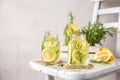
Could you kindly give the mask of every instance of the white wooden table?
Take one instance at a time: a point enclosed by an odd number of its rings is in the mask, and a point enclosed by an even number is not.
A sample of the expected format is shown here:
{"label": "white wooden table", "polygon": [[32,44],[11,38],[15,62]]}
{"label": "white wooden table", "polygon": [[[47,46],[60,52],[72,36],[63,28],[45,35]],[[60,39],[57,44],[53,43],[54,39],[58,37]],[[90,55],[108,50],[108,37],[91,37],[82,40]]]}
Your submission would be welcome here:
{"label": "white wooden table", "polygon": [[94,68],[93,69],[85,70],[80,70],[64,69],[63,67],[59,67],[54,65],[48,66],[41,65],[33,61],[29,61],[31,62],[29,63],[31,68],[34,70],[41,72],[45,74],[46,74],[45,80],[54,80],[54,77],[58,77],[62,79],[69,80],[97,80],[104,77],[105,76],[106,76],[112,73],[116,73],[116,79],[119,80],[120,80],[120,59],[116,59],[118,60],[114,60],[116,61],[110,64],[103,64],[105,65],[101,64],[94,64]]}

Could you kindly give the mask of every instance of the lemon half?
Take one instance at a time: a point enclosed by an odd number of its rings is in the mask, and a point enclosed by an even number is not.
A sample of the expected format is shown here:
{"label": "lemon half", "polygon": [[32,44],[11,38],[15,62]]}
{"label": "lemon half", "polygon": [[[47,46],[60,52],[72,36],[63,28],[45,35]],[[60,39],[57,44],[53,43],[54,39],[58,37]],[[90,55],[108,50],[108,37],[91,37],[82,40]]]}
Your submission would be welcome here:
{"label": "lemon half", "polygon": [[104,51],[107,50],[111,55],[110,60],[108,61],[113,61],[115,58],[113,54],[110,50],[109,48],[104,47],[100,49],[100,51]]}
{"label": "lemon half", "polygon": [[109,50],[103,50],[101,51],[96,53],[94,57],[94,60],[101,61],[110,61],[114,60],[114,56],[112,54]]}

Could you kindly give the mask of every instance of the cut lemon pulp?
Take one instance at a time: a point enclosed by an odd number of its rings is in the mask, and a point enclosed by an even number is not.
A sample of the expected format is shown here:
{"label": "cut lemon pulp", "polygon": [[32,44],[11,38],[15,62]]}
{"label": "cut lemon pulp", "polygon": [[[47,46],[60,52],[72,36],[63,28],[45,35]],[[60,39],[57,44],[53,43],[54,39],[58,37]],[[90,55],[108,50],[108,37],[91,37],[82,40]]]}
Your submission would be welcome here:
{"label": "cut lemon pulp", "polygon": [[78,64],[83,64],[87,61],[88,57],[88,54],[79,53],[77,50],[74,50],[72,54],[72,59]]}
{"label": "cut lemon pulp", "polygon": [[56,56],[57,56],[55,52],[56,51],[54,51],[51,49],[44,49],[42,53],[42,57],[45,62],[54,62],[56,60]]}
{"label": "cut lemon pulp", "polygon": [[109,50],[103,50],[101,51],[96,53],[94,57],[94,60],[101,61],[109,61],[114,60],[114,56],[112,54]]}
{"label": "cut lemon pulp", "polygon": [[108,52],[112,55],[111,56],[109,61],[113,61],[115,58],[113,54],[108,48],[104,47],[99,50],[101,51],[106,51],[104,50],[110,51]]}
{"label": "cut lemon pulp", "polygon": [[72,58],[75,62],[79,64],[80,63],[81,63],[80,55],[75,49],[72,53]]}
{"label": "cut lemon pulp", "polygon": [[74,31],[79,31],[79,26],[77,24],[73,23],[74,24],[70,24],[69,27]]}

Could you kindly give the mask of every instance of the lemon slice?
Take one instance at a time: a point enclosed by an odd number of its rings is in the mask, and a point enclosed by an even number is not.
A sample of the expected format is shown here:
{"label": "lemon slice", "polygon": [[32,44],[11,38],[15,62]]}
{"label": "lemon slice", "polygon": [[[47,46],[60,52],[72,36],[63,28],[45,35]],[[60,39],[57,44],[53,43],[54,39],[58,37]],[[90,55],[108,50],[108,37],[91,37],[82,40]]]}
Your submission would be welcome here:
{"label": "lemon slice", "polygon": [[109,61],[112,55],[108,50],[102,50],[104,51],[97,52],[94,57],[94,60],[101,61]]}
{"label": "lemon slice", "polygon": [[42,53],[42,57],[45,62],[54,62],[55,61],[57,56],[55,52],[56,51],[54,51],[51,49],[44,49]]}
{"label": "lemon slice", "polygon": [[88,54],[79,53],[77,50],[74,50],[72,53],[72,59],[78,64],[83,64],[87,61],[88,57]]}
{"label": "lemon slice", "polygon": [[79,64],[80,62],[81,64],[81,61],[79,53],[75,50],[72,52],[72,58],[75,62]]}
{"label": "lemon slice", "polygon": [[82,44],[80,52],[85,53],[89,52],[88,51],[88,44],[86,40],[81,40],[81,46]]}
{"label": "lemon slice", "polygon": [[73,23],[68,25],[67,34],[70,35],[76,32],[80,31],[79,26],[77,24]]}
{"label": "lemon slice", "polygon": [[71,27],[68,27],[68,31],[71,35],[73,32],[73,31]]}
{"label": "lemon slice", "polygon": [[70,24],[69,27],[74,31],[79,31],[79,26],[77,24],[73,23],[74,24]]}

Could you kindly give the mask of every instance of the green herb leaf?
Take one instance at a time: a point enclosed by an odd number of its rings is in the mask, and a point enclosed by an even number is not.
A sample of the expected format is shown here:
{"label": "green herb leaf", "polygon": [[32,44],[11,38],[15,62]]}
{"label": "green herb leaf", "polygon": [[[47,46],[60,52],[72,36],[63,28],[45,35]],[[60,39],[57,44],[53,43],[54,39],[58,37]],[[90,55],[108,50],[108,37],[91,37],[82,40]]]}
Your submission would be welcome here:
{"label": "green herb leaf", "polygon": [[58,67],[63,67],[65,65],[63,64],[58,64]]}
{"label": "green herb leaf", "polygon": [[94,63],[105,64],[109,64],[109,62],[107,61],[103,61],[91,60],[90,62]]}
{"label": "green herb leaf", "polygon": [[113,27],[106,28],[102,23],[98,22],[91,24],[89,21],[88,26],[83,28],[81,33],[86,35],[86,38],[88,42],[91,46],[93,46],[97,43],[100,43],[102,41],[100,40],[105,40],[106,39],[106,35],[108,35],[112,37],[113,37],[113,36],[115,32],[117,30]]}

